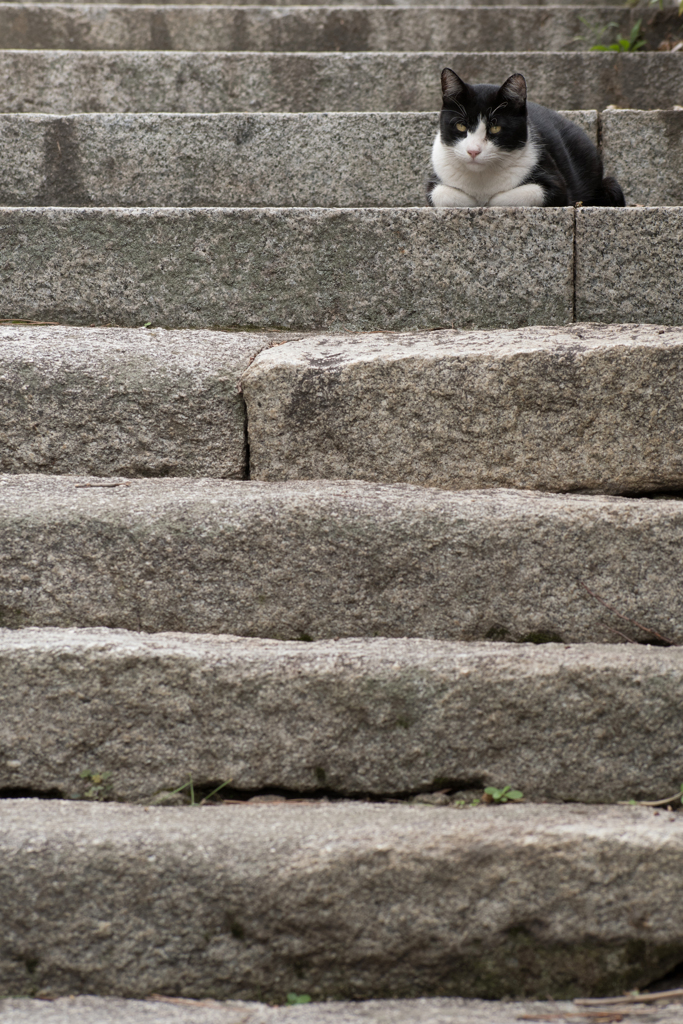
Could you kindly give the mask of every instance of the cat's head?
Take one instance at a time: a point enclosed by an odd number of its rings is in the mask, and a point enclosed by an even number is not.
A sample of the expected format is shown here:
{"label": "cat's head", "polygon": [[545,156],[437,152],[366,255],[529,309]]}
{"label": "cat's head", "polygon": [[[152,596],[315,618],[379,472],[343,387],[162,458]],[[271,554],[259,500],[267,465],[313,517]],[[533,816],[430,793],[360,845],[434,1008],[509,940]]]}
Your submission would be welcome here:
{"label": "cat's head", "polygon": [[457,159],[472,170],[485,167],[499,161],[505,153],[523,147],[528,139],[526,97],[526,81],[520,73],[512,74],[500,87],[489,85],[467,85],[448,67],[441,74],[443,101],[440,123],[441,142],[452,149]]}

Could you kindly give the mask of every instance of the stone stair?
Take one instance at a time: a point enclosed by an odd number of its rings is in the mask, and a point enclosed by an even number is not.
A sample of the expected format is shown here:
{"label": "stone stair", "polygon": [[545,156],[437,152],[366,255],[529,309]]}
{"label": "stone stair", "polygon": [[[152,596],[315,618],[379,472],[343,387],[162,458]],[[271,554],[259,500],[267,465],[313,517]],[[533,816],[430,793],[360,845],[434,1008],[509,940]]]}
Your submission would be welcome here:
{"label": "stone stair", "polygon": [[[10,1024],[200,1024],[447,1024],[510,1024],[519,1019],[593,1019],[570,998],[612,995],[672,977],[683,961],[681,735],[677,711],[683,695],[681,364],[683,53],[655,49],[683,32],[676,10],[583,4],[355,3],[316,5],[0,3],[0,483],[0,1018]],[[477,82],[524,72],[532,99],[564,111],[598,142],[608,171],[621,179],[630,209],[429,210],[423,190],[444,65]],[[640,17],[648,49],[637,53],[591,52],[577,36],[608,22],[625,35]],[[483,803],[484,787],[523,789],[524,803]],[[652,1009],[652,1024],[683,1024],[683,1010],[675,1006]]]}

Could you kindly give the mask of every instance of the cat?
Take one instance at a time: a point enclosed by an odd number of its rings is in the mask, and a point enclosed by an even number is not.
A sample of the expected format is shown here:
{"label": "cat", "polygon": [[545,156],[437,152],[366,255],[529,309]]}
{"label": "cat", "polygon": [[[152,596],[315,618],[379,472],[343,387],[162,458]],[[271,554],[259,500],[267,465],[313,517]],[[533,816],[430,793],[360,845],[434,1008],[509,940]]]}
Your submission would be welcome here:
{"label": "cat", "polygon": [[445,68],[441,76],[443,99],[439,130],[432,149],[433,172],[427,183],[428,201],[434,207],[518,206],[556,207],[581,203],[586,206],[625,206],[622,189],[614,178],[603,177],[603,166],[598,150],[582,129],[555,111],[527,101],[526,81],[520,73],[512,74],[500,88],[492,85],[467,85],[452,69]]}

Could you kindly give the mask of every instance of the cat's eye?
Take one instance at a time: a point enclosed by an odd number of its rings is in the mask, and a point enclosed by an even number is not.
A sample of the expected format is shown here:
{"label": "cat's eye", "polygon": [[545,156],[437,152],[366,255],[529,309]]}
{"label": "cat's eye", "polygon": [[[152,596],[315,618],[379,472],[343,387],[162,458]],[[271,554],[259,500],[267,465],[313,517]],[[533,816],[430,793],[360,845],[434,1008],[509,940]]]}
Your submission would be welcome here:
{"label": "cat's eye", "polygon": [[491,125],[493,126],[489,126],[489,132],[492,134],[496,134],[500,132],[501,130],[501,126],[497,125]]}
{"label": "cat's eye", "polygon": [[456,129],[461,132],[465,132],[467,131],[467,127],[464,123],[460,122],[459,122],[457,123],[456,124]]}

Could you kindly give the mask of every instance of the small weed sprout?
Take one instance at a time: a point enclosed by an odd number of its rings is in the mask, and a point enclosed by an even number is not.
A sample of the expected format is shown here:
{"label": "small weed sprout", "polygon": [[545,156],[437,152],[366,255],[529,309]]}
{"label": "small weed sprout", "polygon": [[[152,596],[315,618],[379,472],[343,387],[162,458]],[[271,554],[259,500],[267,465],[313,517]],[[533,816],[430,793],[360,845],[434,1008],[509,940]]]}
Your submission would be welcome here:
{"label": "small weed sprout", "polygon": [[86,800],[103,801],[108,800],[113,785],[109,781],[112,772],[97,772],[88,769],[80,772],[80,778],[87,781],[92,785],[83,793],[81,798]]}
{"label": "small weed sprout", "polygon": [[578,42],[590,43],[592,48],[597,45],[602,43],[606,35],[612,35],[618,28],[618,23],[613,21],[603,24],[595,24],[587,18],[583,16],[579,16],[579,20],[583,27],[585,34],[576,36],[571,41]]}
{"label": "small weed sprout", "polygon": [[618,39],[613,43],[609,45],[596,44],[590,47],[591,51],[635,52],[645,47],[645,41],[641,36],[642,19],[639,19],[634,25],[629,36]]}
{"label": "small weed sprout", "polygon": [[312,1000],[311,996],[306,994],[298,994],[291,992],[287,993],[286,1000],[287,1005],[297,1005],[310,1003]]}
{"label": "small weed sprout", "polygon": [[523,800],[523,794],[521,791],[512,789],[508,784],[501,789],[492,786],[485,789],[484,793],[483,802],[491,804],[504,804],[508,802],[518,802]]}
{"label": "small weed sprout", "polygon": [[[660,10],[664,11],[664,0],[649,0],[649,6],[659,6]],[[678,15],[683,17],[683,0],[680,0],[678,7]],[[638,0],[634,1],[638,3]]]}
{"label": "small weed sprout", "polygon": [[620,805],[625,806],[665,807],[672,809],[677,802],[683,807],[683,783],[681,783],[678,792],[669,797],[653,801],[639,801],[634,799],[619,802]]}
{"label": "small weed sprout", "polygon": [[196,798],[192,776],[190,774],[189,781],[176,789],[171,791],[172,794],[180,793],[189,788],[190,806],[200,806],[206,803],[221,790],[231,783],[232,779],[226,780],[220,784],[206,796],[198,800]]}

